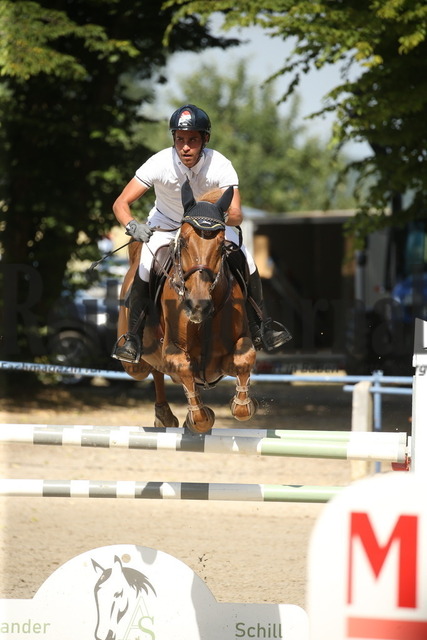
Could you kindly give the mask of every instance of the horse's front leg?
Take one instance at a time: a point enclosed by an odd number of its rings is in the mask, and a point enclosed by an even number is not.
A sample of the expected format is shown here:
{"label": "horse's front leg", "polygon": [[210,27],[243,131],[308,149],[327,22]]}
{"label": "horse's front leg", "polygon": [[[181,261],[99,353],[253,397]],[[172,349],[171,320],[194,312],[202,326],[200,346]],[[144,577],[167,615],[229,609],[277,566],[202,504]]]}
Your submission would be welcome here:
{"label": "horse's front leg", "polygon": [[256,413],[258,407],[258,403],[256,399],[250,397],[249,392],[249,386],[250,376],[245,374],[241,376],[237,376],[236,392],[234,396],[230,401],[230,407],[233,417],[240,421],[245,421],[251,419]]}
{"label": "horse's front leg", "polygon": [[234,351],[230,355],[230,361],[227,368],[229,375],[235,376],[237,380],[236,387],[236,392],[230,403],[230,407],[233,417],[240,421],[245,421],[251,419],[256,413],[258,406],[256,399],[251,398],[249,394],[250,374],[255,364],[256,356],[256,352],[249,338],[241,338],[236,343]]}
{"label": "horse's front leg", "polygon": [[215,421],[215,415],[212,409],[204,405],[195,382],[190,360],[186,352],[170,343],[163,353],[163,361],[164,371],[169,373],[174,381],[181,384],[187,398],[187,406],[188,412],[183,427],[189,429],[192,433],[201,434],[208,432],[212,427]]}
{"label": "horse's front leg", "polygon": [[215,414],[212,409],[204,405],[192,376],[185,377],[181,376],[181,382],[186,395],[188,404],[187,406],[188,412],[183,426],[196,434],[200,434],[207,433],[213,426],[215,422]]}

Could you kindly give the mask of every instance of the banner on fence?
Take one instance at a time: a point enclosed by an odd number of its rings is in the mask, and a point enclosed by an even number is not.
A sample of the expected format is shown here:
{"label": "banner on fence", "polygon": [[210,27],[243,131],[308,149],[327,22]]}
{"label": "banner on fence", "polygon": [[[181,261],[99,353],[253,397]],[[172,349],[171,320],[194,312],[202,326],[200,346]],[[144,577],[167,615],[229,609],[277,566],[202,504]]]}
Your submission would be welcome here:
{"label": "banner on fence", "polygon": [[345,489],[326,506],[315,526],[309,549],[308,611],[312,640],[341,640],[365,638],[371,640],[425,640],[427,636],[427,505],[425,497],[425,485],[417,474],[397,472],[360,481]]}
{"label": "banner on fence", "polygon": [[92,550],[75,557],[59,568],[50,576],[30,600],[0,600],[0,639],[36,638],[40,640],[166,640],[226,640],[267,638],[271,640],[308,640],[308,619],[304,610],[296,605],[256,604],[228,604],[218,603],[205,583],[186,565],[168,554],[149,548],[130,545],[113,545]]}

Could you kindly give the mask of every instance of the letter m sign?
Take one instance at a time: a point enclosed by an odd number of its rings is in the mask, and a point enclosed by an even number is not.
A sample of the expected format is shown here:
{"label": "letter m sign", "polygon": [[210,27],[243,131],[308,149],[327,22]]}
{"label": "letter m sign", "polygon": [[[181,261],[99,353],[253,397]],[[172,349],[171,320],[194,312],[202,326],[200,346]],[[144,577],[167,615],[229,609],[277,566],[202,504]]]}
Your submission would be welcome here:
{"label": "letter m sign", "polygon": [[417,559],[418,537],[418,515],[400,515],[388,539],[383,545],[379,544],[368,515],[368,513],[350,513],[349,561],[347,601],[350,605],[353,600],[353,582],[356,574],[353,557],[353,548],[355,540],[359,539],[375,577],[378,578],[391,547],[394,542],[399,545],[397,576],[397,607],[417,608]]}

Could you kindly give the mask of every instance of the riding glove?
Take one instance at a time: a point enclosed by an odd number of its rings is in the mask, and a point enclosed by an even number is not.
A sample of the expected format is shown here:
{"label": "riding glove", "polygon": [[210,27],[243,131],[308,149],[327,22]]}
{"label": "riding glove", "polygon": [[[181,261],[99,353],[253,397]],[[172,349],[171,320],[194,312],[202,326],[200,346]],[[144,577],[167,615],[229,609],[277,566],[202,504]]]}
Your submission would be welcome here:
{"label": "riding glove", "polygon": [[135,220],[131,220],[126,226],[126,235],[132,236],[136,240],[142,242],[148,242],[153,232],[150,228],[148,224],[144,223],[140,223]]}

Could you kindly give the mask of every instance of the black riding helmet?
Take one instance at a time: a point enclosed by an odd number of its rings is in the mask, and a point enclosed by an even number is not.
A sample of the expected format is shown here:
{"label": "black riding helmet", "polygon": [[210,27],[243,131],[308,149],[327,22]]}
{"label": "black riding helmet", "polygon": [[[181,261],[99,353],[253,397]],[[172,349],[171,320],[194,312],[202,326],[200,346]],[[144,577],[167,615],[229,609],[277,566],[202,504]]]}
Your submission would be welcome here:
{"label": "black riding helmet", "polygon": [[211,132],[211,123],[209,117],[205,111],[192,104],[188,104],[180,107],[173,113],[170,119],[169,126],[170,131],[173,133],[177,130],[190,130],[199,131],[209,136]]}

